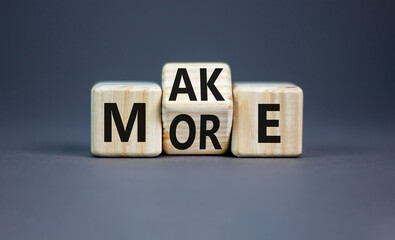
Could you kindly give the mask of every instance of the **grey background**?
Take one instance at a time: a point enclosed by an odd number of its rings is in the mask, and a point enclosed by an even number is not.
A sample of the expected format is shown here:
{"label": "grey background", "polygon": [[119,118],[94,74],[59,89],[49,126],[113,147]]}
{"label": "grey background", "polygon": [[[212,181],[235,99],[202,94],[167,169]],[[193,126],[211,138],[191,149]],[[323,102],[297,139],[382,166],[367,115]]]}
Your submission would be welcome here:
{"label": "grey background", "polygon": [[[395,239],[395,228],[394,98],[395,54],[395,6],[391,1],[21,1],[0,2],[0,239],[289,239]],[[163,156],[152,159],[111,159],[95,158],[90,155],[90,88],[95,82],[103,80],[146,80],[160,83],[161,67],[167,61],[225,61],[231,66],[233,81],[288,81],[296,83],[304,90],[304,152],[300,158],[237,159],[230,156]]]}

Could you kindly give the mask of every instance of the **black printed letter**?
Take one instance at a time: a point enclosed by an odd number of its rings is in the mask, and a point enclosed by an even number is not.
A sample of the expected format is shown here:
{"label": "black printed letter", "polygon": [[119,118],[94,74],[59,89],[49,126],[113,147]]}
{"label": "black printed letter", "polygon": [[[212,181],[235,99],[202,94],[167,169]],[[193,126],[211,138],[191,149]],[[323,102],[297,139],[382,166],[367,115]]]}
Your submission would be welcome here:
{"label": "black printed letter", "polygon": [[207,93],[207,88],[209,88],[213,94],[217,101],[224,101],[224,99],[214,84],[214,83],[223,69],[221,68],[216,68],[212,74],[208,82],[207,81],[207,70],[206,68],[202,68],[200,69],[201,89],[201,99],[202,101],[206,101],[208,100]]}
{"label": "black printed letter", "polygon": [[[206,136],[210,137],[215,149],[221,149],[221,147],[216,136],[213,134],[219,129],[220,125],[220,122],[217,116],[213,115],[201,115],[200,137],[200,149],[206,149]],[[213,126],[211,130],[207,130],[207,122],[208,120],[213,122]]]}
{"label": "black printed letter", "polygon": [[113,116],[114,120],[121,142],[128,142],[130,137],[131,132],[137,115],[138,115],[138,121],[137,138],[138,142],[146,142],[146,108],[145,103],[134,103],[133,107],[131,111],[127,125],[125,130],[118,108],[116,103],[104,103],[104,142],[112,142],[112,120],[111,116]]}
{"label": "black printed letter", "polygon": [[[174,147],[180,150],[184,150],[188,148],[193,144],[195,137],[196,133],[196,129],[195,124],[192,118],[188,115],[184,114],[180,114],[174,118],[170,126],[170,130],[169,134],[170,136],[170,140]],[[182,122],[180,121],[184,121],[188,124],[189,128],[189,135],[187,141],[183,143],[181,143],[177,140],[176,133],[176,129],[179,122]]]}
{"label": "black printed letter", "polygon": [[[176,101],[177,95],[179,93],[186,93],[188,94],[191,101],[197,101],[197,99],[192,86],[189,76],[187,72],[186,68],[179,68],[177,71],[176,75],[171,92],[170,96],[169,101]],[[186,87],[184,88],[180,88],[179,85],[180,87],[181,78],[183,78]]]}
{"label": "black printed letter", "polygon": [[258,143],[280,143],[280,136],[267,136],[267,127],[278,127],[279,125],[279,121],[277,120],[268,120],[267,117],[267,111],[280,111],[280,104],[258,104]]}

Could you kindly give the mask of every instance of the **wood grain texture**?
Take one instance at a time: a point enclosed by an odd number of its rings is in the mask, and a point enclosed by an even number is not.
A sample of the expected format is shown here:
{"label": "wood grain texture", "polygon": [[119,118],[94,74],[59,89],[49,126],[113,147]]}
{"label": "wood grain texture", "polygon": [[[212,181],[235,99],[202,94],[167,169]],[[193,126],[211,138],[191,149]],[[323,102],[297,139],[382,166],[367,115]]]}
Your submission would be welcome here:
{"label": "wood grain texture", "polygon": [[[231,150],[233,154],[239,157],[294,157],[302,154],[302,133],[303,111],[303,93],[301,89],[293,84],[285,83],[235,83],[233,86],[234,108],[234,113],[232,137]],[[279,120],[279,127],[267,127],[267,136],[281,136],[281,143],[258,143],[258,104],[280,104],[280,111],[267,111],[267,119],[275,119]]]}
{"label": "wood grain texture", "polygon": [[[226,152],[230,145],[230,136],[232,123],[233,109],[231,74],[229,66],[224,63],[168,63],[164,65],[162,73],[162,88],[163,92],[162,109],[163,133],[163,149],[165,153],[170,154],[222,154]],[[169,131],[171,123],[175,117],[180,114],[186,114],[192,117],[196,126],[196,136],[192,145],[188,149],[182,150],[175,148],[171,142],[169,135]],[[210,138],[206,137],[206,149],[199,149],[200,139],[200,119],[202,114],[208,114],[217,116],[220,121],[220,126],[215,135],[220,143],[221,149],[215,149]],[[190,101],[188,94],[178,94],[176,101],[169,101],[169,99],[178,68],[186,68],[198,101]],[[200,76],[200,68],[207,68],[207,81],[216,68],[221,68],[223,69],[215,82],[215,85],[223,97],[225,101],[217,101],[210,90],[208,90],[208,101],[201,101]],[[189,126],[184,122],[180,122],[177,127],[176,134],[178,141],[185,142],[189,135]],[[212,124],[209,120],[207,129],[212,129]],[[186,87],[182,79],[180,87]]]}
{"label": "wood grain texture", "polygon": [[[91,152],[96,156],[119,157],[151,157],[159,155],[162,151],[162,136],[161,113],[161,89],[157,84],[141,82],[104,82],[94,85],[91,91]],[[104,103],[116,103],[123,123],[125,127],[128,121],[134,103],[146,103],[146,142],[137,142],[137,127],[138,121],[136,119],[132,128],[131,134],[128,142],[121,142],[118,132],[112,117],[112,142],[104,142]]]}

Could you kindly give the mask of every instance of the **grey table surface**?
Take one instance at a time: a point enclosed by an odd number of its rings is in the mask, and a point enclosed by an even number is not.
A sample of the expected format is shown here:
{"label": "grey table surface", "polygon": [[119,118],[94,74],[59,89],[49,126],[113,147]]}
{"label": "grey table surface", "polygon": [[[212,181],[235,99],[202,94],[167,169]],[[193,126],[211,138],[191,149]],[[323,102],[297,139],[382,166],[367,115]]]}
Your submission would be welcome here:
{"label": "grey table surface", "polygon": [[2,129],[0,159],[0,239],[7,239],[395,239],[395,171],[393,126],[386,126],[306,125],[304,133],[304,152],[300,158],[237,158],[230,156],[162,156],[155,158],[94,158],[89,151],[89,126],[68,126],[60,129],[58,124],[23,126],[12,124]]}

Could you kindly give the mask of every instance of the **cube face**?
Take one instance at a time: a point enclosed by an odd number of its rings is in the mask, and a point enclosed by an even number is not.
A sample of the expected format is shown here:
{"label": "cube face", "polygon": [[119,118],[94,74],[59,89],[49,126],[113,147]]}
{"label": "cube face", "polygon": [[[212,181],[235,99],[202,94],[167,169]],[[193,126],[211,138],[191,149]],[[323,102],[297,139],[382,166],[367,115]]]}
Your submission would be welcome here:
{"label": "cube face", "polygon": [[234,113],[232,137],[231,149],[233,154],[240,157],[294,157],[302,154],[302,134],[303,112],[303,93],[301,89],[293,84],[283,83],[253,83],[249,84],[245,83],[233,84],[234,104]]}
{"label": "cube face", "polygon": [[[163,149],[166,154],[222,154],[226,152],[230,145],[230,138],[233,115],[233,104],[231,75],[229,66],[224,63],[168,63],[164,65],[162,73],[162,87],[163,91],[162,104],[163,140]],[[181,143],[184,147],[177,146],[177,142]],[[191,127],[195,126],[195,131],[191,131]],[[202,82],[210,84],[202,86]],[[193,93],[185,93],[192,89]]]}
{"label": "cube face", "polygon": [[162,150],[161,100],[162,90],[157,84],[141,82],[104,82],[96,84],[92,89],[91,94],[91,151],[95,156],[116,157],[151,157],[159,155]]}

